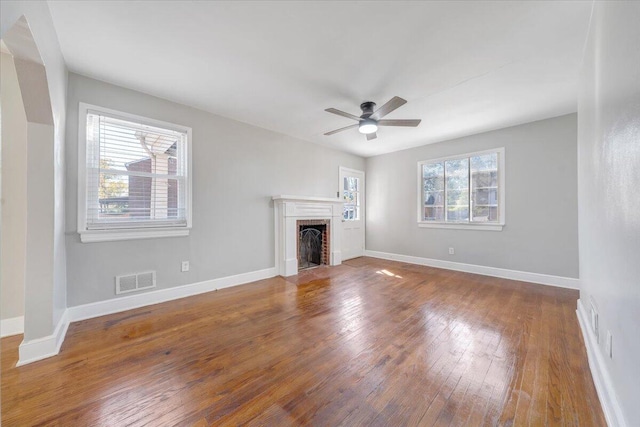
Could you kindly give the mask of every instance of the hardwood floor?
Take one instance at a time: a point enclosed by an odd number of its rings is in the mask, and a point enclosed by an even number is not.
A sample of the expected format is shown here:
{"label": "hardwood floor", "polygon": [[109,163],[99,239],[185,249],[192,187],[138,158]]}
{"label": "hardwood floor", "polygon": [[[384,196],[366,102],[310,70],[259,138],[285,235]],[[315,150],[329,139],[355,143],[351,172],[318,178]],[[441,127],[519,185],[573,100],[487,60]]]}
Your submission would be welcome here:
{"label": "hardwood floor", "polygon": [[577,291],[361,257],[337,267],[309,270],[289,279],[281,277],[72,324],[59,356],[17,368],[17,349],[22,336],[2,339],[2,425],[7,426],[51,425],[56,426],[284,425],[356,425],[419,426],[544,425],[606,426],[590,374],[575,311]]}

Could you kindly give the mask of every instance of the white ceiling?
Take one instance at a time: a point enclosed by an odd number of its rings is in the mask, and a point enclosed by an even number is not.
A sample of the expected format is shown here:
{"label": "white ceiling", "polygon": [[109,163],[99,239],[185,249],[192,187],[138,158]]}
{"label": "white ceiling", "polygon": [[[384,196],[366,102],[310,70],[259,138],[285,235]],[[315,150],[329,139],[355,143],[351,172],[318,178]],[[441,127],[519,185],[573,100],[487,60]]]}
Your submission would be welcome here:
{"label": "white ceiling", "polygon": [[[48,2],[64,56],[71,71],[178,102],[261,127],[364,156],[370,156],[577,111],[577,72],[586,36],[591,6],[591,1],[541,2],[281,2],[63,1]],[[348,119],[322,111],[331,106],[360,116],[359,104],[368,99],[381,105],[395,95],[409,101],[386,118],[422,118],[419,128],[381,128],[375,141],[367,141],[355,128],[329,137],[322,133],[354,123]]]}

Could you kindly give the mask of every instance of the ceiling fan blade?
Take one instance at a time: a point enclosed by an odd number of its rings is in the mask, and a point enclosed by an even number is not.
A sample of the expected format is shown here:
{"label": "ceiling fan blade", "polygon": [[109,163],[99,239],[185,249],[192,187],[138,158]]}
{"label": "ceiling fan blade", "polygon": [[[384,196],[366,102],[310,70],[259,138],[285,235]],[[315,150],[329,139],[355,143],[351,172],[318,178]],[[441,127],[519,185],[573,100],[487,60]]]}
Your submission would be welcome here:
{"label": "ceiling fan blade", "polygon": [[395,96],[390,100],[382,106],[371,115],[371,119],[378,120],[380,119],[388,114],[406,103],[407,101],[399,97]]}
{"label": "ceiling fan blade", "polygon": [[366,134],[367,141],[372,140],[377,138],[377,134],[374,132],[375,133]]}
{"label": "ceiling fan blade", "polygon": [[421,123],[421,119],[389,119],[385,120],[378,120],[378,126],[398,126],[413,127],[417,127]]}
{"label": "ceiling fan blade", "polygon": [[362,119],[361,118],[352,114],[333,108],[326,108],[325,111],[348,118],[360,121]]}
{"label": "ceiling fan blade", "polygon": [[354,128],[356,128],[360,125],[358,124],[355,124],[351,125],[341,128],[328,132],[323,135],[327,136],[332,135],[342,131]]}

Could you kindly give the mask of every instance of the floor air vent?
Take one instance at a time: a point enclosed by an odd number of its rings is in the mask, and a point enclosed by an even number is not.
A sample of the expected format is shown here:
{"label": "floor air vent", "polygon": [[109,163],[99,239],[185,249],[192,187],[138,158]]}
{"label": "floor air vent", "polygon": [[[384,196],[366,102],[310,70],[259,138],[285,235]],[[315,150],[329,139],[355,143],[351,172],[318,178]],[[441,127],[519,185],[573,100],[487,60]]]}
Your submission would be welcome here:
{"label": "floor air vent", "polygon": [[135,274],[119,276],[116,276],[116,294],[126,293],[146,289],[152,288],[156,286],[156,271],[150,271],[148,272],[143,272]]}

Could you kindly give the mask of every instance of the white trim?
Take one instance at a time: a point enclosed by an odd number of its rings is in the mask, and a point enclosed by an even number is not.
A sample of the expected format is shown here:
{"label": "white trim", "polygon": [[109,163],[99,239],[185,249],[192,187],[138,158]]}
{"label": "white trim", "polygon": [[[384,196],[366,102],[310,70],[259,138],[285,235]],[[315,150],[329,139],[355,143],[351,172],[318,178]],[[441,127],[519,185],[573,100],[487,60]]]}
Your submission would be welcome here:
{"label": "white trim", "polygon": [[[343,220],[343,222],[362,222],[362,226],[364,230],[366,219],[365,213],[366,203],[365,197],[366,195],[366,179],[365,172],[360,170],[339,166],[339,180],[338,195],[344,206],[345,203],[343,194],[344,188],[343,180],[345,176],[354,176],[360,179],[361,183],[360,187],[357,191],[360,196],[360,199],[356,206],[359,208],[359,215],[358,219],[352,220]],[[364,236],[367,232],[363,232],[362,247],[364,251]],[[362,256],[361,254],[356,256]]]}
{"label": "white trim", "polygon": [[19,360],[16,366],[20,366],[41,360],[58,354],[67,332],[70,322],[68,308],[63,314],[60,319],[53,334],[48,336],[28,341],[23,341],[19,347]]}
{"label": "white trim", "polygon": [[[363,256],[366,245],[366,176],[365,171],[339,166],[339,186],[338,194],[343,203],[342,234],[341,251],[343,255],[341,259],[345,260]],[[361,183],[360,188],[358,192],[360,196],[360,200],[357,206],[359,210],[359,218],[354,220],[344,219],[344,206],[345,202],[343,197],[344,187],[343,180],[345,176],[354,176],[360,179]],[[361,236],[359,248],[353,249],[345,248],[345,242],[350,239],[344,236],[348,228],[357,229]]]}
{"label": "white trim", "polygon": [[81,305],[67,308],[71,322],[93,318],[178,299],[261,280],[276,276],[274,267],[266,269],[219,278],[196,283],[148,292]]}
{"label": "white trim", "polygon": [[330,198],[320,197],[306,196],[284,195],[279,195],[271,197],[273,201],[299,201],[322,202],[335,202],[342,203],[342,199],[338,198]]}
{"label": "white trim", "polygon": [[343,213],[343,200],[336,198],[326,198],[299,196],[273,196],[275,237],[274,241],[275,261],[275,274],[286,277],[298,274],[298,261],[297,257],[298,233],[297,220],[320,219],[329,220],[330,246],[330,265],[338,265],[342,262],[341,239],[342,228],[340,224]]}
{"label": "white trim", "polygon": [[432,163],[439,162],[443,162],[449,160],[457,160],[464,159],[469,157],[478,156],[482,155],[495,153],[497,152],[503,154],[505,149],[504,147],[499,147],[497,148],[489,149],[472,152],[468,152],[441,157],[438,158],[428,159],[419,162],[418,161],[419,165]]}
{"label": "white trim", "polygon": [[0,336],[3,337],[11,336],[21,334],[24,332],[24,316],[18,316],[18,317],[3,319],[0,322]]}
{"label": "white trim", "polygon": [[[418,162],[417,175],[417,182],[418,186],[417,197],[417,221],[420,228],[426,228],[472,229],[490,231],[502,231],[502,227],[506,224],[506,172],[505,147],[501,147],[492,149],[479,151],[420,161]],[[424,221],[422,216],[424,207],[423,202],[423,186],[422,165],[443,162],[447,160],[462,159],[492,153],[498,153],[498,175],[499,223],[493,223],[487,224],[480,222],[456,223],[441,221]],[[446,186],[445,188],[445,200],[446,198]],[[472,208],[470,204],[469,208]]]}
{"label": "white trim", "polygon": [[[364,171],[357,169],[341,166],[339,166],[339,169],[342,171],[349,173],[360,173],[364,174]],[[340,183],[340,187],[338,188],[342,189],[342,183]]]}
{"label": "white trim", "polygon": [[579,279],[528,272],[492,267],[469,264],[426,258],[382,252],[365,250],[365,256],[382,259],[399,261],[407,263],[464,272],[528,282],[559,287],[573,289],[579,289]]}
{"label": "white trim", "polygon": [[[81,102],[79,102],[78,139],[78,182],[77,195],[78,199],[77,212],[77,230],[83,243],[165,237],[188,236],[192,225],[192,146],[192,128],[185,126],[106,108]],[[186,207],[186,226],[180,227],[159,227],[153,228],[153,223],[148,223],[139,228],[132,229],[88,230],[86,213],[87,205],[87,175],[86,146],[87,142],[86,131],[86,117],[89,110],[130,121],[135,121],[139,123],[187,133],[186,149],[187,153],[186,189],[185,201]],[[148,227],[151,224],[151,228],[145,229],[144,226]]]}
{"label": "white trim", "polygon": [[502,231],[505,224],[487,223],[453,223],[431,222],[424,222],[418,221],[418,227],[423,228],[429,228],[452,229],[462,229],[484,231]]}
{"label": "white trim", "polygon": [[[179,132],[189,132],[192,128],[185,126],[161,120],[154,119],[147,117],[117,110],[107,108],[82,102],[79,102],[79,110],[85,110],[84,115],[86,115],[86,111],[90,110],[99,113],[103,113],[109,117],[127,121],[134,121],[141,124],[161,128],[167,129]],[[84,127],[86,128],[86,116],[84,119]],[[81,128],[83,127],[83,123],[80,123]]]}
{"label": "white trim", "polygon": [[181,286],[97,302],[67,308],[52,335],[22,343],[19,349],[19,361],[17,366],[23,365],[57,355],[64,340],[69,324],[73,322],[102,316],[178,299],[265,279],[275,277],[275,267]]}
{"label": "white trim", "polygon": [[577,308],[576,312],[586,347],[589,365],[591,373],[594,383],[607,423],[610,427],[625,427],[629,425],[626,421],[614,389],[612,381],[607,369],[603,354],[599,349],[597,341],[590,329],[588,320],[589,316],[581,299],[577,300]]}
{"label": "white trim", "polygon": [[142,228],[130,230],[119,229],[103,230],[89,230],[81,231],[80,233],[81,243],[87,243],[113,241],[169,237],[178,237],[189,236],[190,229],[185,227],[175,228],[171,228]]}

